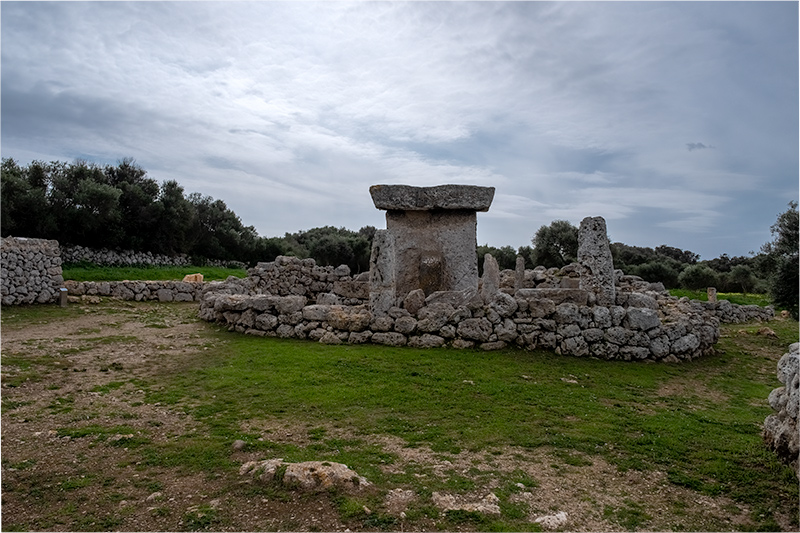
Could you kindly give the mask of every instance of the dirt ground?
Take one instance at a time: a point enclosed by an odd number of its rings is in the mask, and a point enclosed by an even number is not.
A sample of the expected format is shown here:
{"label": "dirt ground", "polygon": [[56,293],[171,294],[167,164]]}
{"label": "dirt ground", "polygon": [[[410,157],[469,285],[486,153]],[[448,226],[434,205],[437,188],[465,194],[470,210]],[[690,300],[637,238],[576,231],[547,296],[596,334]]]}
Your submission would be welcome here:
{"label": "dirt ground", "polygon": [[[143,402],[144,394],[131,383],[181,371],[187,361],[200,357],[220,341],[209,333],[211,326],[195,318],[196,304],[153,305],[111,301],[96,305],[81,303],[82,315],[22,327],[4,326],[2,332],[3,377],[2,400],[2,530],[95,530],[170,531],[204,529],[236,531],[290,530],[305,531],[339,531],[363,529],[363,520],[345,518],[329,496],[291,492],[277,495],[234,471],[214,477],[183,472],[177,468],[151,467],[136,463],[141,456],[134,450],[111,443],[135,436],[112,434],[99,446],[95,439],[64,436],[58,429],[86,423],[105,427],[126,426],[146,433],[153,442],[167,442],[203,428],[180,409]],[[647,530],[738,530],[750,527],[749,508],[724,497],[709,497],[669,483],[665,472],[621,472],[597,456],[588,458],[583,466],[570,466],[545,450],[506,449],[492,455],[464,452],[446,458],[423,447],[407,448],[401,440],[387,436],[358,436],[399,458],[385,468],[390,472],[416,465],[441,476],[454,471],[525,472],[538,482],[537,487],[523,487],[511,498],[528,510],[529,520],[565,511],[568,520],[557,529],[576,531],[622,531],[628,529],[622,512],[648,514]],[[305,445],[311,441],[306,426],[253,420],[248,422],[250,431],[261,431],[270,439]],[[403,518],[404,503],[389,499],[381,511],[398,517],[394,530],[428,530],[454,527],[433,516],[407,523]],[[238,463],[270,457],[232,449],[231,457]],[[496,488],[488,475],[473,495],[478,501]],[[327,435],[336,436],[338,430],[330,426]],[[466,523],[456,528],[473,529],[477,526]],[[20,360],[39,361],[29,367]]]}

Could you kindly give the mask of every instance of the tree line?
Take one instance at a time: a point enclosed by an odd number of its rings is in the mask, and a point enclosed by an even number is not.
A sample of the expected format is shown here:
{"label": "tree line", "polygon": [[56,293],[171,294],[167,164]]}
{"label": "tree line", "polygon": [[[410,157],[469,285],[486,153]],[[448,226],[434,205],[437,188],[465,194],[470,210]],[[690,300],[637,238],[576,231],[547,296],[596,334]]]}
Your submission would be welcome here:
{"label": "tree line", "polygon": [[80,160],[71,163],[34,161],[25,167],[10,158],[3,158],[0,182],[0,233],[4,236],[32,237],[58,240],[62,244],[113,249],[117,248],[170,255],[187,254],[200,266],[208,260],[241,261],[252,265],[260,261],[270,261],[279,255],[314,257],[322,266],[346,264],[355,272],[368,270],[371,243],[375,228],[367,226],[356,232],[341,228],[325,227],[274,237],[260,237],[253,226],[245,226],[239,217],[220,200],[194,192],[188,195],[175,180],[167,180],[160,184],[132,159],[124,159],[116,164],[103,166]]}
{"label": "tree line", "polygon": [[[169,180],[160,184],[131,159],[124,159],[116,164],[103,166],[80,160],[71,163],[35,161],[22,167],[12,159],[3,158],[1,182],[0,231],[1,235],[53,239],[62,243],[97,248],[118,248],[172,255],[187,254],[197,265],[209,260],[242,261],[251,265],[283,255],[314,258],[319,265],[347,264],[353,272],[367,272],[375,228],[367,225],[356,231],[329,226],[286,234],[282,237],[263,237],[251,226],[245,226],[237,215],[222,201],[195,192],[187,195],[177,181]],[[668,288],[700,289],[713,286],[722,292],[770,293],[777,304],[788,308],[797,316],[798,286],[798,203],[793,201],[772,227],[773,240],[763,246],[758,254],[748,257],[721,257],[703,261],[693,252],[665,245],[654,248],[632,246],[617,242],[610,244],[615,267],[649,281],[661,282]],[[498,248],[487,245],[478,246],[479,269],[485,253],[492,253],[501,269],[514,269],[518,255],[524,256],[527,266],[561,267],[577,260],[578,228],[567,221],[557,220],[538,229],[532,239],[531,246]]]}

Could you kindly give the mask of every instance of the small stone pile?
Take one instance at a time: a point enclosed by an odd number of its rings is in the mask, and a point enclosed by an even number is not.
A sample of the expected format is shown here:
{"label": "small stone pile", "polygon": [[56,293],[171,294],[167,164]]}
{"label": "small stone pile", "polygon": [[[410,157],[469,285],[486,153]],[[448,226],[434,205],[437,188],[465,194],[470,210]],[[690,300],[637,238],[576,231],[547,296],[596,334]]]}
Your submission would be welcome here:
{"label": "small stone pile", "polygon": [[49,303],[57,300],[63,282],[61,262],[58,242],[54,240],[20,238],[8,237],[3,239],[0,248],[0,279],[2,279],[0,290],[3,305],[11,305],[37,303]]}
{"label": "small stone pile", "polygon": [[351,278],[350,269],[346,264],[337,267],[327,266],[318,266],[314,259],[304,259],[288,256],[279,256],[272,262],[260,262],[253,268],[248,270],[248,278],[243,279],[230,277],[224,282],[211,282],[205,291],[233,294],[268,294],[278,296],[301,296],[314,303],[344,305],[361,305],[369,301],[369,272],[363,273]]}
{"label": "small stone pile", "polygon": [[765,420],[762,434],[767,446],[775,452],[782,461],[788,464],[798,473],[798,457],[800,453],[800,436],[798,422],[798,413],[800,409],[800,375],[797,370],[800,365],[800,343],[795,343],[790,346],[788,353],[784,354],[777,364],[777,378],[784,386],[774,389],[767,398],[769,403],[776,413],[768,416]]}

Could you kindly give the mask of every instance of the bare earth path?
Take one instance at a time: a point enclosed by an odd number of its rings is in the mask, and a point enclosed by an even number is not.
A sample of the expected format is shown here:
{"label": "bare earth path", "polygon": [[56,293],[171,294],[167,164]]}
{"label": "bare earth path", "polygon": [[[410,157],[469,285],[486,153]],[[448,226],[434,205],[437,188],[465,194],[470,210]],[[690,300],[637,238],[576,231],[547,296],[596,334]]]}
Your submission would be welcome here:
{"label": "bare earth path", "polygon": [[[15,309],[3,309],[2,350],[2,530],[100,530],[167,531],[206,529],[238,531],[289,530],[357,530],[365,523],[340,509],[334,496],[271,491],[232,470],[211,477],[170,467],[146,465],[135,444],[143,436],[155,443],[170,443],[204,428],[180,408],[148,403],[137,383],[152,383],[192,365],[226,341],[214,327],[195,318],[196,304],[160,304],[106,301],[98,305],[78,304],[57,320],[14,322]],[[477,500],[496,489],[491,473],[522,471],[538,482],[536,488],[522,485],[512,500],[533,519],[566,511],[569,520],[559,528],[577,531],[623,531],[636,524],[636,513],[648,516],[647,529],[748,529],[749,509],[724,497],[709,497],[669,483],[664,472],[621,472],[597,456],[571,465],[544,450],[505,449],[490,456],[480,453],[440,454],[423,447],[410,448],[397,438],[373,435],[360,437],[398,458],[386,471],[414,468],[433,476],[472,472],[481,481],[473,492]],[[312,440],[308,427],[288,420],[281,423],[250,420],[248,430],[260,431],[274,441],[308,445]],[[388,529],[477,529],[478,525],[444,523],[432,512],[409,523],[403,522],[402,507],[389,498],[380,512],[399,517]],[[237,464],[267,456],[231,449],[231,460]],[[88,427],[85,436],[65,428]],[[332,426],[327,433],[335,437],[338,430]]]}

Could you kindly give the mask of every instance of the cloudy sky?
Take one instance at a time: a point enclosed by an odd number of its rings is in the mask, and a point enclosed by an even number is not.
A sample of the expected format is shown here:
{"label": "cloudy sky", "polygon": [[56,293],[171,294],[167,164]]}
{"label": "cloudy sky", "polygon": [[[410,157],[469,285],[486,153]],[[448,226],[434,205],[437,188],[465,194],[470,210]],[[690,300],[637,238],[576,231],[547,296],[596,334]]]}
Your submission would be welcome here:
{"label": "cloudy sky", "polygon": [[220,199],[264,237],[327,225],[357,229],[367,224],[385,228],[384,213],[374,208],[367,189],[373,184],[433,185],[455,183],[496,187],[492,209],[478,215],[478,243],[499,246],[527,246],[538,227],[560,219],[578,225],[585,216],[605,216],[611,240],[641,246],[670,245],[700,253],[703,259],[746,254],[770,239],[769,228],[791,200],[798,200],[798,2],[249,2],[1,2],[0,7],[2,50],[2,155],[21,162],[84,159],[106,165],[131,156],[158,182],[175,178],[186,190]]}

